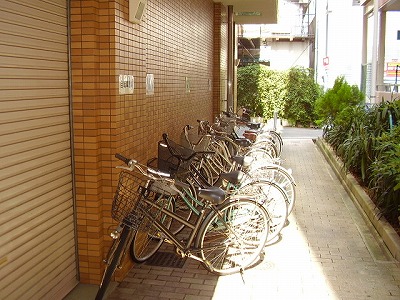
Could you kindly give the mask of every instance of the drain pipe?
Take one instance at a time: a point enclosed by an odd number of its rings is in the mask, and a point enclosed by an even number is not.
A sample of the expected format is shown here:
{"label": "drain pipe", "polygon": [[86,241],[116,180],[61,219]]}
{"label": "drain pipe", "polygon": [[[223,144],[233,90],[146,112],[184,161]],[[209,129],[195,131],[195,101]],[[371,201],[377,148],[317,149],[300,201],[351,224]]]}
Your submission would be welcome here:
{"label": "drain pipe", "polygon": [[234,34],[233,8],[233,5],[228,5],[228,45],[227,53],[228,51],[227,63],[227,111],[234,110],[234,95],[233,91],[234,85]]}
{"label": "drain pipe", "polygon": [[67,40],[68,62],[68,85],[69,101],[70,135],[71,162],[72,182],[73,211],[74,224],[75,246],[76,261],[75,259],[76,266],[76,277],[79,282],[80,280],[79,264],[78,251],[78,240],[77,225],[76,190],[75,170],[74,149],[74,138],[73,115],[73,102],[72,83],[72,74],[71,51],[71,0],[67,0]]}

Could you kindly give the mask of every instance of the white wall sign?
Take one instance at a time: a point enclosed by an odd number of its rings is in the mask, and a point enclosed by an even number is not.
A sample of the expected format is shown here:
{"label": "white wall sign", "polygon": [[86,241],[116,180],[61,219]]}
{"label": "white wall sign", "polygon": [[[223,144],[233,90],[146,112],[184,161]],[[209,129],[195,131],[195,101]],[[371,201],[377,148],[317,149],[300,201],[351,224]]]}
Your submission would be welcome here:
{"label": "white wall sign", "polygon": [[153,95],[154,93],[154,74],[147,74],[146,77],[146,95]]}
{"label": "white wall sign", "polygon": [[134,76],[132,75],[119,75],[119,94],[133,94],[134,90]]}

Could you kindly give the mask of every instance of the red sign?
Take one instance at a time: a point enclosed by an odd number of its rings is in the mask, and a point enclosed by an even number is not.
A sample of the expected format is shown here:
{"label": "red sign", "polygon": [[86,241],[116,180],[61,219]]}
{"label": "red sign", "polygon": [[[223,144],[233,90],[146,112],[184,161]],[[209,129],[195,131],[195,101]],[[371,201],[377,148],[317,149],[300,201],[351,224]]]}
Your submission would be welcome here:
{"label": "red sign", "polygon": [[397,68],[398,77],[400,74],[400,62],[387,62],[386,67],[386,71],[385,69],[386,75],[386,76],[391,77],[395,77],[396,75],[396,70]]}
{"label": "red sign", "polygon": [[325,66],[325,67],[329,65],[329,57],[324,57],[323,60],[323,66]]}

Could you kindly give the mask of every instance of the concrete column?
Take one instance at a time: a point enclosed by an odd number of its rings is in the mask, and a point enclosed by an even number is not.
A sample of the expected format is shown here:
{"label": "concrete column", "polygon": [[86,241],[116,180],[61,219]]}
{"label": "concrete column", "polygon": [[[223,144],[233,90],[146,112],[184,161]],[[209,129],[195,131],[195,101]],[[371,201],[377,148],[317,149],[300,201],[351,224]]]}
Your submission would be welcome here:
{"label": "concrete column", "polygon": [[[386,25],[386,12],[382,11],[380,14],[379,25],[378,44],[377,65],[377,85],[383,86],[384,81],[385,57],[385,47]],[[380,101],[380,98],[376,100]]]}
{"label": "concrete column", "polygon": [[233,6],[229,4],[228,9],[228,45],[227,78],[227,109],[233,108],[234,104],[234,68],[234,31],[233,10]]}
{"label": "concrete column", "polygon": [[376,0],[374,2],[374,17],[374,23],[372,53],[372,58],[371,65],[372,63],[371,69],[372,67],[371,82],[371,100],[372,104],[377,102],[376,96],[377,80],[377,76],[378,54],[378,48],[379,26],[379,2],[380,1]]}

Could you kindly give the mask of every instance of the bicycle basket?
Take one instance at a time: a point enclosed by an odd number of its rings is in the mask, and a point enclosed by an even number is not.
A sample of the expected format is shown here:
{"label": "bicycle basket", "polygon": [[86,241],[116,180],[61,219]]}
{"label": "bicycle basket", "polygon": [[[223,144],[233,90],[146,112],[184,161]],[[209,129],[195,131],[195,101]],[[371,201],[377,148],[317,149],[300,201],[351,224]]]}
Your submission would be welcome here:
{"label": "bicycle basket", "polygon": [[189,167],[194,157],[196,152],[191,149],[185,147],[176,143],[165,136],[164,137],[164,141],[159,142],[158,165],[159,170],[161,171],[170,173],[173,177],[177,177],[181,180],[185,180],[189,172]]}
{"label": "bicycle basket", "polygon": [[146,178],[140,174],[129,172],[124,170],[119,173],[119,179],[117,189],[115,193],[112,205],[112,218],[115,220],[133,228],[137,228],[144,216],[143,211],[145,208],[144,203],[141,203],[142,198],[147,197],[148,192],[145,186],[147,182]]}
{"label": "bicycle basket", "polygon": [[157,167],[159,171],[164,172],[170,174],[175,174],[179,168],[180,162],[179,158],[176,157],[172,155],[164,141],[160,141],[158,144],[158,150]]}

